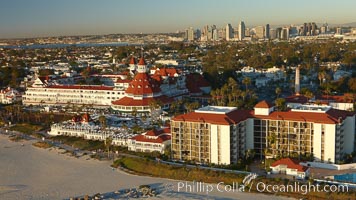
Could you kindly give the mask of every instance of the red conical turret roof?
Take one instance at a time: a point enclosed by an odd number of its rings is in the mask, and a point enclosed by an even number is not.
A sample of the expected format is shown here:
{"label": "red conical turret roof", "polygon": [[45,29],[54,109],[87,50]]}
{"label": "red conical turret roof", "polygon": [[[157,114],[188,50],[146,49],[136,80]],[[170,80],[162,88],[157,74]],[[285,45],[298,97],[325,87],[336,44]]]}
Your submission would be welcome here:
{"label": "red conical turret roof", "polygon": [[133,57],[131,57],[129,65],[130,64],[136,64],[135,58]]}
{"label": "red conical turret roof", "polygon": [[143,57],[141,57],[139,61],[138,65],[146,65],[145,61]]}

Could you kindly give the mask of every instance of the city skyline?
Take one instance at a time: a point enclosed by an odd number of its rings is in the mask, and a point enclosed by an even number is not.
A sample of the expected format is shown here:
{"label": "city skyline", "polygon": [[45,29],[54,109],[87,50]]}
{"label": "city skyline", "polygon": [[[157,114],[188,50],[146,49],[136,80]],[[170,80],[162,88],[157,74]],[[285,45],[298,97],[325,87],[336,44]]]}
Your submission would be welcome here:
{"label": "city skyline", "polygon": [[356,13],[352,12],[352,8],[356,6],[356,2],[344,0],[336,2],[331,0],[319,1],[310,1],[302,0],[297,3],[277,0],[265,1],[259,0],[251,2],[227,0],[221,1],[202,1],[198,0],[192,1],[185,0],[179,1],[166,1],[162,0],[142,1],[138,0],[124,1],[105,0],[100,2],[95,0],[59,1],[32,0],[34,1],[16,0],[0,3],[0,38],[17,38],[74,35],[86,35],[128,33],[153,33],[182,31],[188,27],[201,28],[205,25],[215,24],[219,27],[225,27],[229,22],[235,29],[240,21],[244,21],[247,27],[269,24],[273,25],[292,24],[301,24],[305,22],[311,22],[337,24],[356,22]]}

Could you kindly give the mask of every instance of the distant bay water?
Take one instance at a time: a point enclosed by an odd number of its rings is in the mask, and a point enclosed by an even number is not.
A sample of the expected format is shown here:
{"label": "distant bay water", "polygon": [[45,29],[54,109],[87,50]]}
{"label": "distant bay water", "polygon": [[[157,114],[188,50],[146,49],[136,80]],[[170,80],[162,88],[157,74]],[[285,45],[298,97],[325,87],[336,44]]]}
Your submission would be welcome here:
{"label": "distant bay water", "polygon": [[0,45],[0,48],[19,49],[30,49],[57,48],[76,47],[102,47],[109,46],[113,47],[122,46],[133,46],[142,45],[140,44],[136,44],[123,42],[119,42],[117,43],[86,43],[68,44],[64,44],[66,43],[60,44],[39,44],[21,45]]}

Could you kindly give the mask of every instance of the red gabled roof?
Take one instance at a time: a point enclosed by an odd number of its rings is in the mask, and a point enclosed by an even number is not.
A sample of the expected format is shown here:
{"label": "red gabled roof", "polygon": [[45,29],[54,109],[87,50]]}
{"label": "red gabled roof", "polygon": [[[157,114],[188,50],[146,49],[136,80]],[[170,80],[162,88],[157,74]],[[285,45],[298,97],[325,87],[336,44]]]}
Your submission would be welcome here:
{"label": "red gabled roof", "polygon": [[148,136],[158,136],[164,134],[169,134],[171,133],[170,128],[171,127],[165,127],[167,128],[159,129],[154,129],[150,130],[145,133],[143,133],[143,135]]}
{"label": "red gabled roof", "polygon": [[247,110],[235,110],[225,114],[204,113],[196,112],[192,112],[174,117],[172,120],[177,121],[183,121],[198,122],[202,122],[214,124],[219,124],[226,125],[235,124],[245,120],[249,118],[252,118],[251,111]]}
{"label": "red gabled roof", "polygon": [[157,68],[154,75],[163,76],[175,77],[174,76],[174,74],[178,73],[176,69],[174,68],[167,68],[163,67],[165,68]]}
{"label": "red gabled roof", "polygon": [[273,107],[273,104],[270,103],[265,100],[264,100],[262,101],[261,101],[255,105],[255,108],[269,108]]}
{"label": "red gabled roof", "polygon": [[150,138],[144,137],[146,136],[141,134],[136,136],[132,138],[130,139],[132,139],[139,142],[143,142],[156,143],[162,143],[166,141],[171,139],[171,135],[165,134],[166,135],[161,135],[156,138]]}
{"label": "red gabled roof", "polygon": [[74,89],[91,90],[113,90],[114,88],[115,87],[105,86],[97,86],[89,85],[91,86],[87,85],[49,85],[51,86],[47,86],[47,88],[64,89]]}
{"label": "red gabled roof", "polygon": [[308,98],[302,95],[291,95],[293,96],[289,96],[285,98],[286,102],[289,103],[297,103],[304,104],[308,102]]}
{"label": "red gabled roof", "polygon": [[316,99],[321,100],[331,101],[339,103],[352,103],[353,95],[355,94],[345,94],[343,95],[328,95],[330,96],[324,95],[320,96]]}
{"label": "red gabled roof", "polygon": [[82,122],[87,122],[91,121],[91,118],[89,114],[88,113],[84,113],[86,114],[82,114],[84,115],[80,118],[82,118]]}
{"label": "red gabled roof", "polygon": [[158,82],[150,77],[147,73],[137,73],[134,78],[131,82],[129,86],[126,90],[125,92],[129,94],[138,95],[151,94],[155,93],[159,93],[161,90],[160,91],[160,86]]}
{"label": "red gabled roof", "polygon": [[158,101],[162,102],[163,104],[167,104],[172,102],[174,101],[173,99],[163,95],[159,97],[152,97],[140,99],[134,99],[130,97],[124,97],[118,100],[112,102],[112,104],[116,105],[129,106],[148,106],[150,102],[155,100]]}
{"label": "red gabled roof", "polygon": [[144,135],[147,136],[158,136],[162,134],[164,132],[161,130],[154,129],[152,130],[147,131]]}
{"label": "red gabled roof", "polygon": [[288,168],[293,169],[297,169],[299,173],[300,172],[306,172],[308,169],[308,167],[303,166],[299,165],[299,162],[295,160],[293,160],[289,158],[285,158],[278,160],[271,164],[272,167],[275,167],[281,165],[286,165],[287,167]]}
{"label": "red gabled roof", "polygon": [[210,85],[208,81],[206,81],[204,77],[200,74],[199,74],[193,73],[195,74],[188,74],[186,77],[186,81],[187,85],[197,85],[199,87],[209,87]]}
{"label": "red gabled roof", "polygon": [[313,112],[309,112],[291,111],[292,110],[286,111],[275,111],[271,113],[267,116],[263,115],[254,115],[255,118],[263,119],[284,120],[291,121],[312,122],[317,123],[332,124],[336,124],[341,122],[338,120],[344,120],[346,117],[356,115],[354,114],[356,113],[347,111],[341,110],[331,109],[324,113]]}
{"label": "red gabled roof", "polygon": [[117,83],[129,83],[133,80],[123,79],[125,80],[118,78],[116,82]]}
{"label": "red gabled roof", "polygon": [[150,77],[158,82],[161,82],[162,80],[161,76],[159,75],[154,74],[155,75],[153,75]]}
{"label": "red gabled roof", "polygon": [[190,93],[200,93],[202,92],[200,88],[203,87],[209,87],[210,85],[204,78],[202,75],[198,74],[188,74],[186,77],[186,86]]}

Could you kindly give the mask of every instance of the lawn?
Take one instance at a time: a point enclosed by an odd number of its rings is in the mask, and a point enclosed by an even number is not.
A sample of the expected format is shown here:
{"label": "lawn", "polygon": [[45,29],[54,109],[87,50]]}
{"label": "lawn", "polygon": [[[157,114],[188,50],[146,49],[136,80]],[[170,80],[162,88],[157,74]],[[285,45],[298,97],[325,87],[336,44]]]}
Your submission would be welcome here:
{"label": "lawn", "polygon": [[[208,183],[216,183],[223,182],[226,184],[238,183],[241,184],[245,174],[234,174],[230,173],[218,172],[210,170],[195,168],[178,167],[155,162],[155,161],[147,159],[127,157],[123,157],[113,162],[115,163],[111,166],[116,167],[120,166],[140,175],[146,175],[158,177],[167,178],[178,180],[194,181]],[[333,199],[348,200],[355,199],[356,193],[354,190],[347,192],[332,193],[322,192],[311,192],[304,195],[299,191],[290,192],[286,193],[286,192],[271,193],[265,192],[265,194],[277,195],[286,196],[299,199]],[[279,178],[271,179],[261,176],[254,180],[255,186],[251,188],[251,192],[260,193],[256,189],[256,183],[261,182],[270,185],[292,185],[296,184],[295,182],[287,179],[281,179]],[[309,183],[303,183],[297,183],[301,185]],[[311,181],[311,184],[316,184]]]}
{"label": "lawn", "polygon": [[136,173],[144,175],[150,175],[165,178],[170,178],[180,180],[194,181],[198,181],[210,183],[214,183],[223,182],[227,184],[231,184],[234,182],[239,182],[241,183],[245,174],[239,175],[240,174],[235,174],[220,172],[215,171],[196,168],[190,168],[174,166],[158,163],[152,160],[139,158],[124,157],[115,161],[112,166],[116,167],[121,166],[135,172]]}
{"label": "lawn", "polygon": [[43,127],[39,125],[34,125],[26,123],[22,123],[20,124],[16,124],[10,127],[9,129],[13,131],[17,131],[25,134],[31,135],[36,134],[34,133],[42,129]]}
{"label": "lawn", "polygon": [[75,148],[81,149],[84,150],[95,150],[100,149],[105,150],[106,148],[103,141],[87,140],[84,139],[79,137],[60,136],[59,136],[52,137],[52,139],[56,141],[60,141],[65,144],[72,146]]}
{"label": "lawn", "polygon": [[54,145],[52,145],[46,142],[38,141],[40,142],[33,143],[32,145],[36,147],[42,148],[45,149],[50,148]]}

